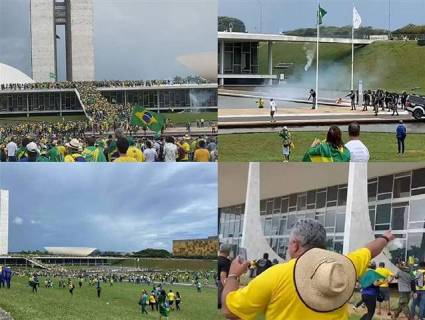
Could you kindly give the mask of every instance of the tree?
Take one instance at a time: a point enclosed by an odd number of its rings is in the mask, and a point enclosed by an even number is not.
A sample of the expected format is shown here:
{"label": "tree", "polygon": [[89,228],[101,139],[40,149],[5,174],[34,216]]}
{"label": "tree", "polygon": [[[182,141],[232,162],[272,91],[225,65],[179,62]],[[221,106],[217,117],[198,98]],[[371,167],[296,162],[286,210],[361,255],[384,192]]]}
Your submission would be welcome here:
{"label": "tree", "polygon": [[221,17],[218,17],[218,31],[228,31],[231,27],[233,32],[246,32],[246,28],[244,23],[240,20],[236,18],[223,16],[219,16]]}
{"label": "tree", "polygon": [[134,253],[133,256],[136,257],[141,257],[160,258],[167,258],[171,257],[171,253],[166,250],[162,249],[156,249],[148,248]]}

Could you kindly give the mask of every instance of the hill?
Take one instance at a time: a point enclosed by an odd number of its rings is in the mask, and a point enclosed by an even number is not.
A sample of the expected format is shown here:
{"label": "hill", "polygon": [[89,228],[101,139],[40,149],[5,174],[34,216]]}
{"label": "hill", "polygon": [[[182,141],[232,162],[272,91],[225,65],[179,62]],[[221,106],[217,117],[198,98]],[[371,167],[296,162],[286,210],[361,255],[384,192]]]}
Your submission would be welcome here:
{"label": "hill", "polygon": [[213,270],[217,268],[217,260],[185,259],[172,259],[144,258],[140,258],[138,263],[136,259],[127,259],[119,261],[113,265],[116,265],[114,266],[137,267],[161,270],[167,271],[168,270],[175,270],[202,271],[206,271]]}
{"label": "hill", "polygon": [[[401,91],[405,90],[411,92],[425,93],[425,47],[417,45],[416,41],[378,41],[373,44],[355,48],[355,82],[362,78],[365,88],[384,88],[388,90]],[[273,49],[273,65],[280,63],[294,63],[293,67],[284,72],[290,85],[308,87],[314,84],[315,74],[315,43],[275,43]],[[343,90],[348,90],[350,86],[351,60],[351,45],[337,44],[320,44],[320,66],[321,88]],[[267,43],[260,44],[260,52],[259,56],[260,72],[266,73],[267,67]],[[307,61],[307,52],[313,57],[312,65],[308,71],[303,71]],[[275,68],[274,73],[280,73]]]}

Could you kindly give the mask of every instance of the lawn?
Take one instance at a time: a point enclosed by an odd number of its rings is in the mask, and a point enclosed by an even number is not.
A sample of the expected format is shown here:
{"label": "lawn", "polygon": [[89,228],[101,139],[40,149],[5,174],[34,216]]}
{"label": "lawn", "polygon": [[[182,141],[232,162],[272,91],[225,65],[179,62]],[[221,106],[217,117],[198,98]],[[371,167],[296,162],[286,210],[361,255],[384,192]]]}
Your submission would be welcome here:
{"label": "lawn", "polygon": [[[421,75],[425,74],[425,65],[421,62],[425,60],[425,47],[416,45],[416,41],[378,41],[372,44],[361,47],[356,47],[354,60],[355,66],[355,82],[361,79],[365,88],[384,88],[388,90],[413,92],[425,94],[425,78]],[[351,78],[351,45],[324,43],[320,45],[320,69],[321,81],[320,85],[322,89],[334,89],[349,90]],[[301,80],[301,85],[306,85],[306,75],[310,82],[314,83],[316,59],[312,62],[312,66],[306,73],[303,69],[306,63],[305,47],[311,49],[315,53],[314,44],[294,43],[275,43],[273,47],[273,65],[280,63],[294,63],[293,67],[283,71],[288,78],[288,84],[295,83]],[[267,43],[260,44],[259,60],[260,72],[267,73]],[[275,69],[275,73],[282,72]]]}
{"label": "lawn", "polygon": [[[250,161],[254,162],[259,161],[282,161],[281,152],[281,140],[277,133],[249,133],[247,134],[239,134],[219,135],[218,139],[220,147],[220,161],[232,161],[245,162]],[[420,161],[425,159],[425,134],[409,134],[406,139],[406,153],[402,156],[397,155],[397,145],[394,133],[368,133],[366,132],[361,135],[362,142],[368,147],[371,157],[370,161],[391,161],[395,162],[404,161]],[[293,141],[295,145],[291,157],[291,161],[301,161],[306,151],[316,137],[322,139],[326,138],[326,132],[292,132]],[[344,133],[343,140],[348,142],[348,136]]]}
{"label": "lawn", "polygon": [[[0,289],[0,307],[9,312],[15,320],[68,320],[119,319],[123,320],[138,319],[158,319],[160,315],[156,312],[150,312],[148,316],[141,316],[138,303],[140,295],[143,289],[150,290],[150,286],[125,283],[115,283],[112,287],[103,284],[101,299],[96,298],[96,289],[85,282],[82,289],[76,288],[72,297],[66,289],[53,288],[47,289],[40,287],[38,294],[33,294],[27,284],[27,278],[17,277],[13,279],[11,290]],[[215,288],[203,288],[199,294],[194,287],[178,286],[167,286],[163,288],[167,290],[179,291],[182,297],[181,311],[171,311],[170,320],[184,320],[197,319],[210,320],[223,319],[217,310],[216,299],[217,292]],[[44,284],[44,279],[40,277],[40,284]]]}

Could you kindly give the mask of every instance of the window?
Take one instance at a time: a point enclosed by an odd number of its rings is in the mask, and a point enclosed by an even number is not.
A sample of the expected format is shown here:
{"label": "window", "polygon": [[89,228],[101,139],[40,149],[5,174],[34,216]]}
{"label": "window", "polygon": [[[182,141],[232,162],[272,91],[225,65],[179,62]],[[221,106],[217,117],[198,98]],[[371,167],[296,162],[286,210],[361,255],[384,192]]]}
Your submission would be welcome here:
{"label": "window", "polygon": [[326,212],[325,217],[325,227],[335,227],[335,223],[336,213],[333,211],[328,211],[330,212]]}
{"label": "window", "polygon": [[307,205],[315,205],[316,195],[316,191],[315,190],[307,192]]}
{"label": "window", "polygon": [[325,217],[324,213],[316,213],[315,219],[319,221],[322,225],[325,225]]}
{"label": "window", "polygon": [[296,207],[297,205],[297,194],[291,194],[289,197],[289,207]]}
{"label": "window", "polygon": [[306,208],[307,199],[307,195],[304,193],[298,195],[297,205],[297,209],[298,211],[303,210],[307,209]]}
{"label": "window", "polygon": [[338,192],[338,206],[342,206],[346,205],[347,195],[347,187],[343,187],[345,188],[340,188]]}
{"label": "window", "polygon": [[337,200],[338,188],[337,186],[327,187],[327,202],[335,201]]}
{"label": "window", "polygon": [[287,198],[282,198],[281,205],[281,212],[283,213],[287,213],[288,211],[289,199]]}
{"label": "window", "polygon": [[273,213],[280,213],[281,211],[281,198],[274,198]]}
{"label": "window", "polygon": [[393,197],[395,198],[399,198],[406,197],[410,196],[410,176],[405,176],[407,177],[397,178],[394,180]]}
{"label": "window", "polygon": [[420,168],[422,169],[414,170],[412,173],[412,188],[418,188],[425,187],[425,168]]}
{"label": "window", "polygon": [[287,226],[288,230],[291,230],[295,224],[297,220],[297,219],[296,215],[292,214],[287,216]]}
{"label": "window", "polygon": [[337,214],[336,217],[336,225],[335,232],[344,232],[345,226],[345,214]]}
{"label": "window", "polygon": [[374,230],[375,222],[375,206],[369,206],[369,215],[371,223],[372,230]]}
{"label": "window", "polygon": [[407,257],[412,256],[416,258],[420,261],[424,260],[425,256],[425,234],[423,233],[410,233],[408,234],[407,243]]}
{"label": "window", "polygon": [[368,184],[368,195],[369,201],[376,201],[377,189],[377,182],[375,181]]}
{"label": "window", "polygon": [[387,193],[392,191],[393,187],[393,175],[387,175],[389,176],[385,176],[379,177],[378,184],[378,194]]}
{"label": "window", "polygon": [[267,200],[266,205],[266,214],[268,215],[273,213],[273,200]]}
{"label": "window", "polygon": [[376,213],[375,230],[385,230],[389,229],[391,217],[391,204],[380,204],[382,205],[377,205],[376,209]]}
{"label": "window", "polygon": [[283,235],[287,233],[286,222],[287,221],[286,216],[285,216],[280,219],[279,230],[279,235]]}
{"label": "window", "polygon": [[402,230],[406,229],[407,225],[407,218],[408,208],[407,206],[405,207],[396,207],[392,209],[391,229],[394,230]]}
{"label": "window", "polygon": [[272,234],[272,219],[270,218],[266,218],[265,221],[264,231],[264,235],[268,236]]}
{"label": "window", "polygon": [[321,190],[316,193],[316,208],[324,208],[326,204],[326,190]]}
{"label": "window", "polygon": [[414,222],[425,221],[425,209],[424,211],[425,205],[425,199],[420,199],[422,200],[411,200],[410,203],[410,210],[409,221]]}

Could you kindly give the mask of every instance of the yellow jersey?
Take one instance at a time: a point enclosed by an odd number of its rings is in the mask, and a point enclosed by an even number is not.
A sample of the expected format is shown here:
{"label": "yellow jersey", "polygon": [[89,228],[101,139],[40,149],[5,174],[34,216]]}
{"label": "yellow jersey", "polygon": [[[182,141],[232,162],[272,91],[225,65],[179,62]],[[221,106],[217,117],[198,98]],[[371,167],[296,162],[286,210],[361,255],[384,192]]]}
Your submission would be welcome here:
{"label": "yellow jersey", "polygon": [[[264,313],[265,319],[276,320],[348,320],[348,306],[346,305],[334,311],[326,313],[320,313],[312,310],[305,306],[298,296],[293,279],[296,259],[292,259],[286,263],[276,265],[266,270],[250,282],[247,286],[228,294],[226,298],[226,304],[229,310],[235,315],[241,319],[248,320],[255,320],[259,314]],[[354,264],[358,278],[366,271],[371,259],[371,254],[370,249],[363,248],[346,255]]]}
{"label": "yellow jersey", "polygon": [[120,156],[120,157],[114,160],[113,162],[116,163],[133,162],[138,162],[133,157],[125,156]]}
{"label": "yellow jersey", "polygon": [[194,161],[199,162],[209,162],[210,156],[209,151],[206,149],[197,149],[194,154]]}
{"label": "yellow jersey", "polygon": [[127,156],[130,157],[134,158],[137,162],[144,162],[145,160],[145,158],[142,151],[138,148],[134,146],[130,146],[127,151]]}

